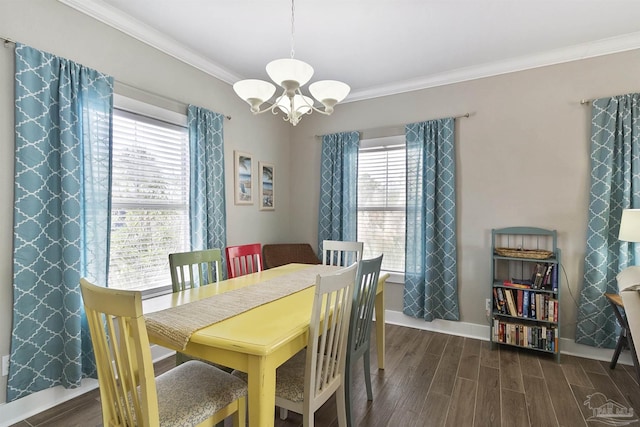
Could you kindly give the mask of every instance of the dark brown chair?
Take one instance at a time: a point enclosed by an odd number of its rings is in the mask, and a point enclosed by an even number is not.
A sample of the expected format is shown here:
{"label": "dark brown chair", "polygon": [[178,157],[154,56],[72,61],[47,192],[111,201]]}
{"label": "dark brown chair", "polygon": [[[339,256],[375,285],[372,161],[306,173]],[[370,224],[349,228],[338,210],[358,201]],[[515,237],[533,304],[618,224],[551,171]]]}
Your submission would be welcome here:
{"label": "dark brown chair", "polygon": [[285,243],[281,244],[267,244],[263,246],[263,260],[265,269],[267,269],[291,263],[314,264],[320,264],[320,261],[310,245],[306,243]]}

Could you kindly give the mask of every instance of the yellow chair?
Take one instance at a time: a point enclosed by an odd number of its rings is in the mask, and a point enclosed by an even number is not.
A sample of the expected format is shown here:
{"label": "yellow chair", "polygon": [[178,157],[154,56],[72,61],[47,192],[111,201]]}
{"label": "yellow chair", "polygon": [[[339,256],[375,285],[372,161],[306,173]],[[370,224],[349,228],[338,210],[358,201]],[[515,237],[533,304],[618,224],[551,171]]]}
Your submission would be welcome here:
{"label": "yellow chair", "polygon": [[176,292],[213,283],[217,283],[220,279],[220,274],[222,266],[222,257],[220,249],[216,248],[212,249],[169,254],[169,260],[173,292]]}
{"label": "yellow chair", "polygon": [[312,308],[307,347],[278,368],[276,372],[276,405],[281,408],[281,418],[286,419],[286,410],[303,414],[303,427],[312,427],[314,423],[314,414],[334,393],[336,397],[339,427],[347,427],[345,396],[345,368],[347,349],[347,342],[357,265],[354,264],[333,274],[317,275],[314,302]]}
{"label": "yellow chair", "polygon": [[[220,278],[220,274],[222,266],[222,253],[220,249],[215,248],[213,249],[203,250],[169,254],[169,261],[173,292],[176,292],[189,289],[196,287],[218,282]],[[178,365],[192,359],[192,358],[180,352],[176,352],[176,365]]]}
{"label": "yellow chair", "polygon": [[363,243],[361,242],[342,241],[328,240],[324,240],[322,247],[322,264],[326,265],[347,266],[360,261],[362,259],[363,247]]}
{"label": "yellow chair", "polygon": [[103,288],[94,285],[81,278],[80,284],[96,360],[104,426],[163,426],[186,425],[212,426],[232,414],[234,426],[245,426],[247,388],[245,383],[230,375],[202,362],[192,361],[183,364],[155,378],[148,337],[143,316],[140,292]]}
{"label": "yellow chair", "polygon": [[355,426],[351,408],[351,391],[353,367],[359,359],[363,357],[366,390],[368,400],[373,400],[370,367],[370,343],[371,327],[375,300],[383,255],[376,258],[359,261],[354,294],[354,300],[351,312],[348,343],[348,350],[346,358],[345,379],[345,397],[347,404],[347,418],[349,426]]}

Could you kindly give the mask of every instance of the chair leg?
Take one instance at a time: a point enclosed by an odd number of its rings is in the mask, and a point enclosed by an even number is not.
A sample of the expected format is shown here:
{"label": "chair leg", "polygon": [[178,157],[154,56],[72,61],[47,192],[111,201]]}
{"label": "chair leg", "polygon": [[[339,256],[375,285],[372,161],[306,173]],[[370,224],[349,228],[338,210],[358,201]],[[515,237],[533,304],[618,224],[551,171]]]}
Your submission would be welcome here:
{"label": "chair leg", "polygon": [[303,420],[303,427],[314,427],[314,418],[315,412],[311,411],[309,406],[305,404],[303,410],[302,416]]}
{"label": "chair leg", "polygon": [[368,348],[363,355],[364,365],[365,385],[366,383],[367,398],[369,401],[373,401],[371,381],[370,360],[370,352]]}
{"label": "chair leg", "polygon": [[[232,427],[246,427],[246,418],[247,412],[246,397],[242,397],[238,399],[238,408],[236,412],[232,414]],[[224,426],[224,421],[216,425],[218,426]]]}
{"label": "chair leg", "polygon": [[337,418],[339,427],[347,427],[348,425],[345,400],[346,389],[343,382],[343,385],[336,390],[335,396],[337,407]]}
{"label": "chair leg", "polygon": [[282,420],[286,420],[288,416],[288,411],[286,408],[280,407],[280,419]]}
{"label": "chair leg", "polygon": [[[345,409],[346,413],[347,426],[351,427],[355,425],[354,423],[351,405],[352,400],[351,397],[352,373],[351,361],[347,360],[345,369],[344,388],[344,392],[346,407]],[[348,356],[347,359],[351,359]]]}

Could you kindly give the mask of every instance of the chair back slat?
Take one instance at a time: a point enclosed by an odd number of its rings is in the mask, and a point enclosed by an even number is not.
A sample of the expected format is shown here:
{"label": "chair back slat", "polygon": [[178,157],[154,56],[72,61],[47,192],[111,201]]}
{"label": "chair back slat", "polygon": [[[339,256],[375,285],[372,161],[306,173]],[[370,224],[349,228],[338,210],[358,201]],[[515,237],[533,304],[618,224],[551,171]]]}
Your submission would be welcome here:
{"label": "chair back slat", "polygon": [[337,241],[333,240],[324,240],[322,246],[322,263],[325,265],[348,266],[361,260],[364,246],[362,242]]}
{"label": "chair back slat", "polygon": [[217,283],[220,279],[220,273],[222,266],[222,253],[220,249],[215,248],[205,250],[185,252],[169,254],[169,260],[173,291],[176,292],[213,283]]}
{"label": "chair back slat", "polygon": [[159,426],[158,403],[150,347],[142,313],[141,292],[110,289],[96,286],[81,278],[80,285],[95,354],[102,405],[103,421],[104,426],[120,425]]}
{"label": "chair back slat", "polygon": [[356,279],[356,288],[354,292],[354,304],[352,309],[349,336],[349,350],[352,357],[364,351],[370,344],[370,333],[377,289],[383,255],[379,257],[367,260],[361,260],[358,265],[358,271]]}
{"label": "chair back slat", "polygon": [[[305,396],[309,396],[312,401],[321,402],[326,401],[327,397],[335,392],[342,382],[342,374],[345,370],[347,341],[357,265],[354,264],[333,274],[317,276],[314,301],[312,309],[307,350],[305,385]],[[315,407],[313,402],[310,407]]]}
{"label": "chair back slat", "polygon": [[237,277],[256,272],[262,271],[263,268],[261,243],[255,243],[255,244],[251,244],[235,246],[230,246],[226,248],[227,272],[228,277],[231,278]]}

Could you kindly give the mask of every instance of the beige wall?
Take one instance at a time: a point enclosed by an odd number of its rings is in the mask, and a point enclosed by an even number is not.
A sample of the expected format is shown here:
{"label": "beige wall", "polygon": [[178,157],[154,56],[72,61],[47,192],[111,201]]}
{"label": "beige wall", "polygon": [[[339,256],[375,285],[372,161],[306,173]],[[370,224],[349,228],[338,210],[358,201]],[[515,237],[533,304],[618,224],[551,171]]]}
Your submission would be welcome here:
{"label": "beige wall", "polygon": [[[233,117],[224,123],[227,194],[227,235],[229,245],[256,242],[271,243],[288,241],[290,219],[288,183],[290,179],[289,160],[289,126],[283,121],[268,115],[254,117],[246,104],[237,97],[230,86],[127,36],[56,1],[50,0],[3,0],[0,9],[0,35],[48,52],[67,58],[111,75],[118,81],[186,104],[192,103]],[[9,354],[12,301],[12,222],[14,133],[13,128],[13,49],[0,48],[0,355]],[[276,167],[277,206],[274,212],[259,211],[257,203],[252,206],[234,206],[232,189],[233,177],[233,149],[254,154],[254,173],[257,173],[257,160],[272,162]],[[6,401],[6,377],[0,377],[0,402]]]}
{"label": "beige wall", "polygon": [[[227,191],[228,243],[301,241],[316,244],[320,145],[314,135],[351,130],[364,130],[468,113],[472,116],[457,120],[458,245],[460,306],[462,321],[485,326],[484,301],[490,294],[490,228],[525,225],[557,229],[568,281],[562,281],[562,337],[570,338],[574,336],[576,308],[583,265],[589,184],[589,106],[579,105],[579,99],[622,94],[639,90],[640,50],[376,99],[338,105],[333,116],[307,115],[295,129],[269,114],[253,117],[229,86],[53,0],[3,0],[0,15],[0,36],[4,36],[111,74],[119,82],[186,103],[193,103],[234,117],[225,123],[225,159],[228,185],[234,181],[231,168],[234,148],[254,154],[254,159],[276,164],[277,206],[275,212],[259,212],[257,206],[235,207],[230,184]],[[9,354],[12,293],[11,289],[13,145],[13,49],[0,49],[0,246],[0,354]],[[402,286],[389,286],[387,309],[401,311]],[[0,379],[0,403],[5,401],[6,376]]]}
{"label": "beige wall", "polygon": [[[331,118],[315,115],[303,119],[304,125],[293,129],[291,139],[292,177],[292,200],[308,200],[294,205],[292,214],[295,240],[315,242],[318,205],[320,144],[313,136],[341,131],[364,130],[471,113],[470,117],[456,120],[458,264],[461,321],[472,324],[489,325],[484,313],[484,300],[490,296],[490,233],[492,228],[512,226],[534,226],[558,230],[558,244],[562,251],[562,337],[574,339],[576,312],[584,261],[589,187],[589,156],[590,106],[580,104],[580,99],[617,95],[640,90],[640,50],[498,76],[376,99],[339,105]],[[402,311],[402,286],[388,286],[386,309]]]}

